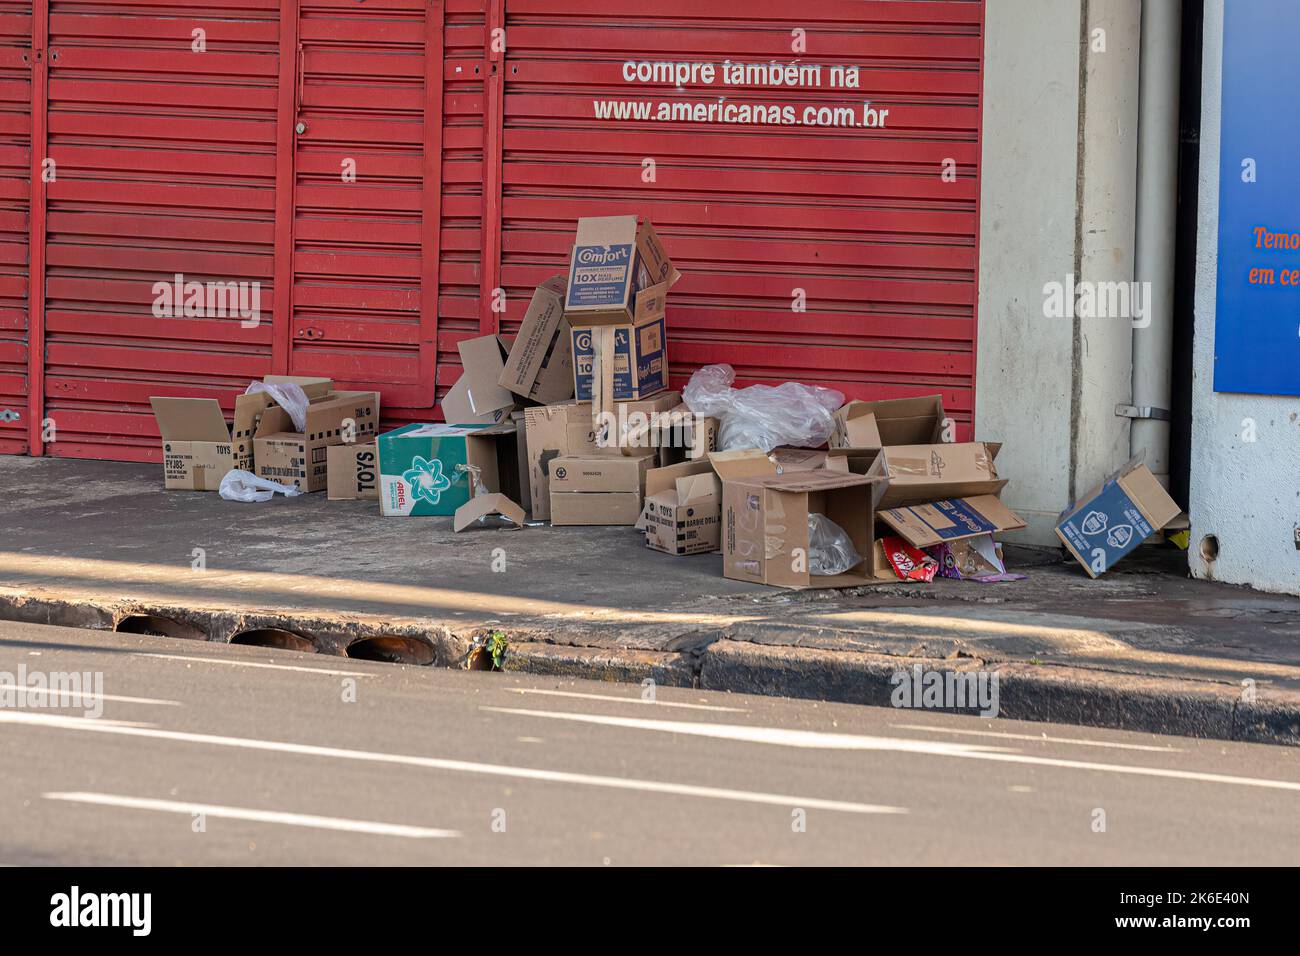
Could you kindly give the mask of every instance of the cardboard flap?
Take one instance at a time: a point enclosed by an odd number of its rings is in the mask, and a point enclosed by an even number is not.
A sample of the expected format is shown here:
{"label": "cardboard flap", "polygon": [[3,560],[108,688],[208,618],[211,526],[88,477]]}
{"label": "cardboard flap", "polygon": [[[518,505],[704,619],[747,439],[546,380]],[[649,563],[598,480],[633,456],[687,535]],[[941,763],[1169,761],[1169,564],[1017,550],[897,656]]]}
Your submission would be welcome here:
{"label": "cardboard flap", "polygon": [[701,475],[714,476],[713,465],[707,459],[696,459],[664,467],[647,469],[645,491],[646,497],[680,488],[679,482],[683,479]]}
{"label": "cardboard flap", "polygon": [[1146,466],[1142,464],[1120,479],[1119,484],[1148,520],[1155,531],[1163,529],[1182,514],[1182,510]]}
{"label": "cardboard flap", "polygon": [[872,484],[884,480],[880,477],[852,474],[848,474],[822,469],[811,471],[785,474],[763,478],[755,482],[769,488],[786,492],[805,493]]}
{"label": "cardboard flap", "polygon": [[715,472],[724,481],[745,478],[772,476],[777,474],[776,466],[761,449],[739,449],[735,450],[709,453],[708,459]]}
{"label": "cardboard flap", "polygon": [[215,399],[152,397],[150,399],[162,439],[168,441],[230,442],[231,437],[219,404]]}
{"label": "cardboard flap", "polygon": [[497,335],[486,335],[459,341],[458,346],[463,368],[462,378],[467,380],[466,395],[470,408],[475,415],[484,415],[498,410],[511,408],[515,403],[513,394],[499,383],[506,363]]}
{"label": "cardboard flap", "polygon": [[453,532],[462,532],[480,518],[490,514],[499,514],[519,528],[523,527],[525,516],[524,510],[507,496],[501,493],[472,496],[467,502],[455,510],[453,521]]}
{"label": "cardboard flap", "polygon": [[662,242],[650,221],[646,220],[638,227],[636,244],[641,266],[646,271],[651,284],[662,284],[667,288],[675,284],[680,279],[680,274],[669,258]]}
{"label": "cardboard flap", "polygon": [[992,494],[972,497],[945,499],[912,506],[892,509],[880,512],[879,519],[895,531],[912,546],[922,548],[956,540],[1005,531],[1022,529],[1026,526],[1024,520]]}
{"label": "cardboard flap", "polygon": [[710,471],[709,473],[692,475],[676,478],[675,489],[679,504],[684,505],[700,502],[712,497],[717,497],[720,493],[720,480]]}

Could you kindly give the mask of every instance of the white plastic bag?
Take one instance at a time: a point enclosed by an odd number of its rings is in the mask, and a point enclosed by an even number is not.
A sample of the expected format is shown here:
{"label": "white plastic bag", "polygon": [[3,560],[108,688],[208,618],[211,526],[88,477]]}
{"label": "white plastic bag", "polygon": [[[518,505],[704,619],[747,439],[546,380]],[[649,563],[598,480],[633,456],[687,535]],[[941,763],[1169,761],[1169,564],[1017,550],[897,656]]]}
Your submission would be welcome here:
{"label": "white plastic bag", "polygon": [[838,525],[820,513],[809,513],[807,518],[809,539],[808,558],[808,570],[811,575],[835,575],[845,573],[863,560],[862,556],[857,552],[849,535]]}
{"label": "white plastic bag", "polygon": [[306,432],[306,417],[309,400],[301,386],[293,382],[279,383],[269,383],[254,381],[248,387],[245,394],[268,393],[273,401],[288,412],[297,432]]}
{"label": "white plastic bag", "polygon": [[836,390],[790,382],[777,386],[755,385],[740,389],[730,387],[736,376],[731,366],[723,364],[706,366],[696,371],[683,391],[683,399],[694,414],[720,418],[719,450],[759,448],[768,453],[778,446],[816,447],[825,443],[833,431],[833,412],[844,404],[844,395]]}
{"label": "white plastic bag", "polygon": [[245,502],[261,502],[270,500],[277,491],[289,497],[301,495],[300,489],[257,476],[246,470],[236,469],[226,473],[219,486],[219,495],[226,500]]}

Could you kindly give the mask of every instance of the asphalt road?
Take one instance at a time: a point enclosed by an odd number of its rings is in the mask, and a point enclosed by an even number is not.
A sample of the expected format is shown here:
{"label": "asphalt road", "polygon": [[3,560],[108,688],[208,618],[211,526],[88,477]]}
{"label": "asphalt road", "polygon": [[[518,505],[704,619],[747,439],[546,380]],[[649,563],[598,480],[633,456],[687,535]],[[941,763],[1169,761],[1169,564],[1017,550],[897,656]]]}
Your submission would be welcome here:
{"label": "asphalt road", "polygon": [[436,864],[610,865],[661,864],[1091,865],[1300,864],[1300,750],[771,698],[658,688],[647,702],[638,686],[397,666],[293,653],[0,622],[0,676],[84,672],[103,675],[100,691],[62,708],[35,692],[0,702],[0,864]]}

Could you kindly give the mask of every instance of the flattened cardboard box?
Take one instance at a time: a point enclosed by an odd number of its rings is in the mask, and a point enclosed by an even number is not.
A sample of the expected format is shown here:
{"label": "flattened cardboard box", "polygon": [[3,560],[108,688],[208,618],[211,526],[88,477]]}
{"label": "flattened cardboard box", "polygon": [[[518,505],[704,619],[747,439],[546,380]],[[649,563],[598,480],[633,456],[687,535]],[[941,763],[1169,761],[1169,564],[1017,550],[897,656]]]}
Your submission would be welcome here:
{"label": "flattened cardboard box", "polygon": [[[732,579],[789,588],[825,587],[830,588],[858,586],[876,582],[875,569],[873,487],[884,481],[884,477],[839,473],[822,469],[783,475],[725,480],[723,484],[722,541],[724,576]],[[820,513],[846,531],[862,560],[843,575],[815,575],[809,572],[809,539],[807,523],[809,513]]]}
{"label": "flattened cardboard box", "polygon": [[834,428],[829,441],[830,448],[874,448],[898,445],[938,444],[942,442],[945,417],[941,395],[915,398],[869,401],[852,400],[834,413]]}
{"label": "flattened cardboard box", "polygon": [[670,554],[683,555],[718,551],[720,538],[721,483],[708,460],[697,460],[649,470],[646,477],[646,498],[639,526],[646,532],[647,547]]}
{"label": "flattened cardboard box", "polygon": [[574,387],[572,341],[570,326],[564,316],[565,276],[554,276],[538,286],[525,313],[498,380],[499,384],[516,395],[546,404],[562,401],[572,397]]}
{"label": "flattened cardboard box", "polygon": [[551,523],[556,526],[631,526],[636,524],[641,514],[643,498],[639,492],[616,493],[551,493]]}
{"label": "flattened cardboard box", "polygon": [[364,444],[342,444],[329,446],[327,452],[328,473],[327,478],[327,500],[355,500],[359,499],[378,500],[378,454],[376,441]]}
{"label": "flattened cardboard box", "polygon": [[165,489],[178,490],[216,491],[225,475],[236,467],[233,444],[218,402],[214,399],[161,397],[150,398],[161,437],[163,456]]}
{"label": "flattened cardboard box", "polygon": [[647,470],[652,461],[651,454],[634,458],[604,454],[591,456],[568,456],[555,459],[550,467],[550,483],[552,495],[559,493],[617,493],[628,492],[643,493]]}
{"label": "flattened cardboard box", "polygon": [[883,510],[879,514],[880,521],[892,528],[908,543],[917,548],[925,548],[944,543],[999,532],[1022,529],[1026,526],[1024,520],[992,494],[974,497],[942,500],[900,508]]}
{"label": "flattened cardboard box", "polygon": [[1140,545],[1146,538],[1178,517],[1182,511],[1145,465],[1130,462],[1123,469],[1083,496],[1058,522],[1055,533],[1093,579],[1098,577]]}
{"label": "flattened cardboard box", "polygon": [[639,225],[636,216],[579,218],[567,276],[564,310],[572,322],[584,321],[588,324],[625,323],[632,321],[638,292],[659,284],[671,287],[680,277],[651,223],[647,221]]}
{"label": "flattened cardboard box", "polygon": [[328,470],[328,446],[344,443],[345,435],[364,443],[374,437],[378,430],[380,397],[378,392],[332,392],[322,398],[314,400],[308,405],[304,432],[294,432],[292,418],[284,408],[272,405],[265,409],[254,436],[254,457],[258,476],[294,486],[305,492],[326,490]]}

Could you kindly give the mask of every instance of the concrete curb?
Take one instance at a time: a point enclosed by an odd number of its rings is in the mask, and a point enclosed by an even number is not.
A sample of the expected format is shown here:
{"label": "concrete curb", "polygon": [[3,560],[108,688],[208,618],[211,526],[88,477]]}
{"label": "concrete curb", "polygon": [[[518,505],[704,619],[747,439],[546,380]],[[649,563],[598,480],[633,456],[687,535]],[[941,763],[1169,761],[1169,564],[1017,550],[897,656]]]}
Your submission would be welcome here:
{"label": "concrete curb", "polygon": [[[679,651],[567,645],[549,642],[548,626],[500,625],[511,645],[502,666],[505,671],[626,683],[643,683],[876,706],[893,707],[894,674],[919,664],[926,670],[997,673],[999,684],[998,716],[1007,719],[1050,722],[1182,736],[1300,746],[1300,692],[1265,687],[1253,701],[1244,701],[1239,687],[1226,683],[1157,677],[1065,666],[1022,663],[985,664],[972,658],[941,659],[751,643],[739,627],[704,644]],[[420,619],[384,620],[379,618],[254,609],[237,610],[145,604],[127,600],[116,603],[83,601],[12,589],[0,592],[0,619],[111,631],[128,615],[151,614],[192,625],[218,644],[253,628],[278,627],[309,635],[318,653],[346,657],[357,642],[380,636],[406,638],[430,647],[433,666],[468,668],[471,649],[494,628],[444,625]]]}

